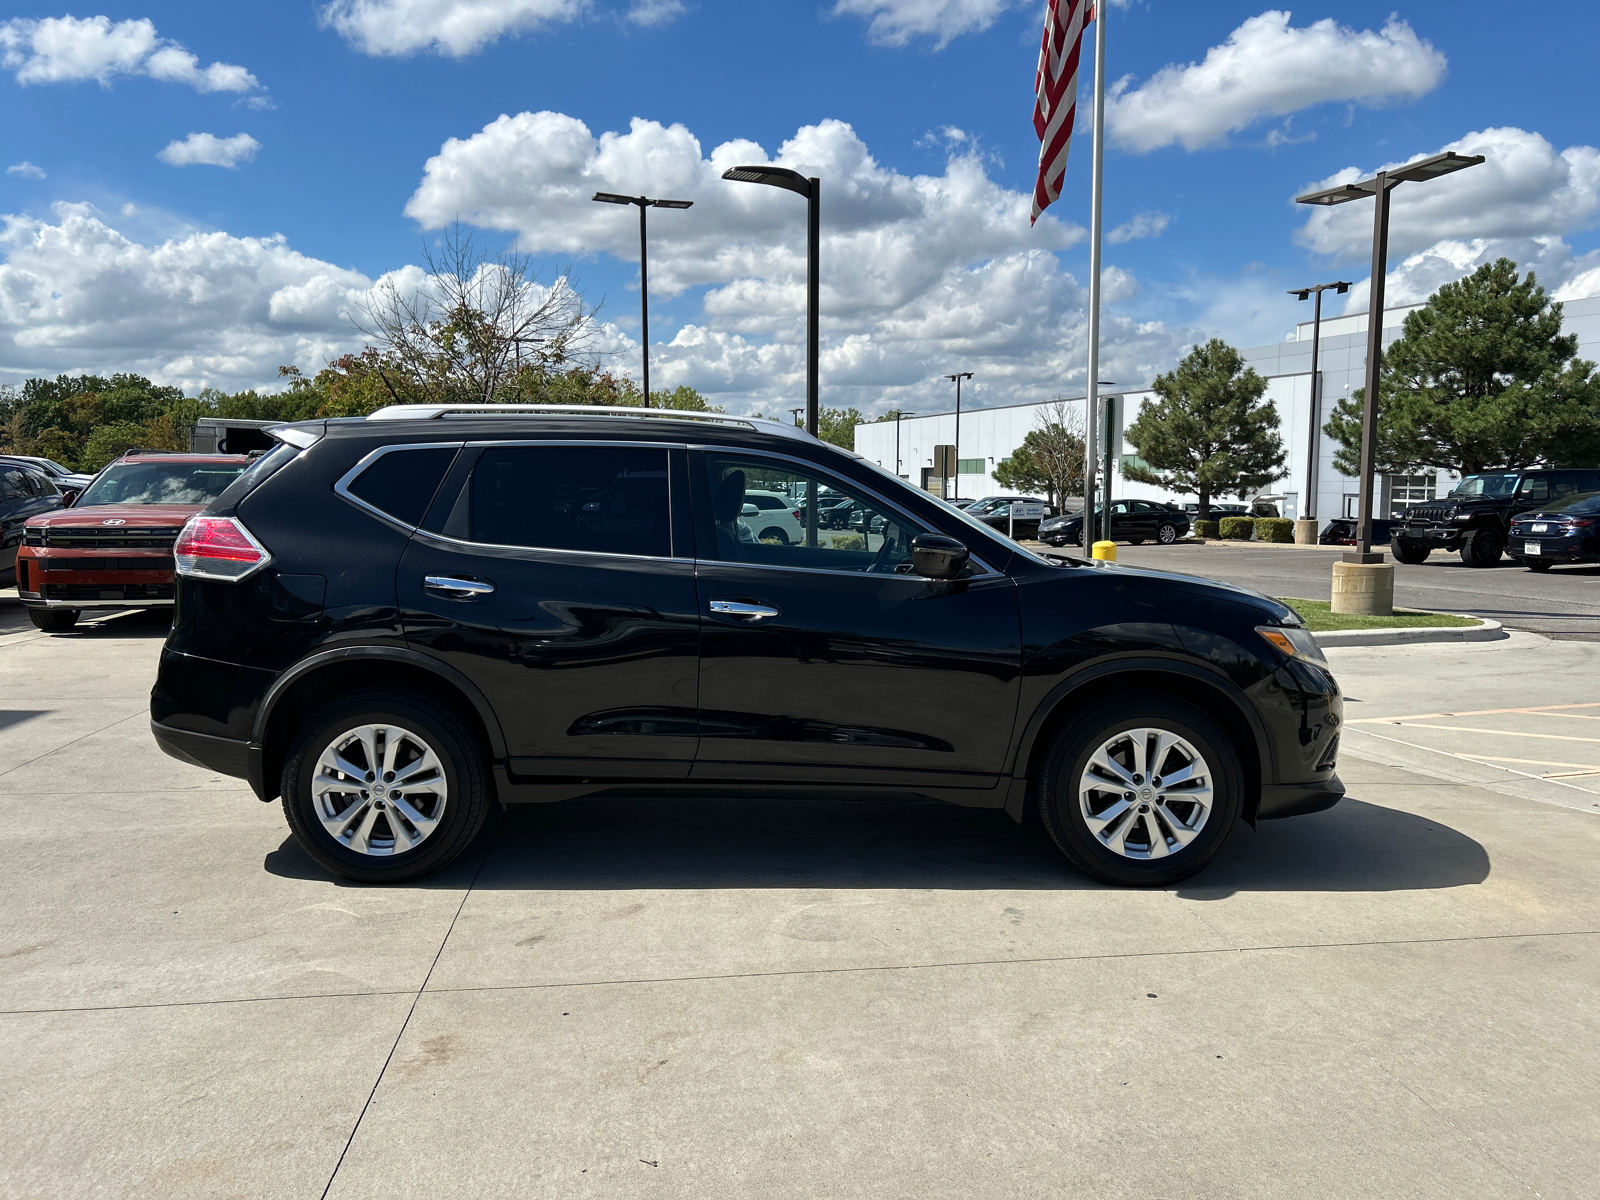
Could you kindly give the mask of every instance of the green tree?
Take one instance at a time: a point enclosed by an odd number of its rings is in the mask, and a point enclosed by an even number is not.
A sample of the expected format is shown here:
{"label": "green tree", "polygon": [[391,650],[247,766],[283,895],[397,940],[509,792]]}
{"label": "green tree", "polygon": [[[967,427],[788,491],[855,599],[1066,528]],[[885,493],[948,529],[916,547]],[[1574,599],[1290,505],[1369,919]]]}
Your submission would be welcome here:
{"label": "green tree", "polygon": [[[1513,261],[1502,257],[1461,280],[1442,286],[1423,307],[1406,315],[1401,337],[1384,352],[1379,373],[1377,471],[1404,475],[1425,467],[1470,473],[1496,467],[1520,467],[1540,463],[1593,466],[1600,460],[1600,384],[1594,364],[1576,358],[1577,337],[1562,334],[1562,305],[1551,301],[1531,271],[1521,280]],[[1361,409],[1366,391],[1359,389],[1338,404],[1324,430],[1341,444],[1334,462],[1345,475],[1360,476]]]}
{"label": "green tree", "polygon": [[1208,519],[1212,497],[1232,494],[1241,497],[1283,475],[1285,452],[1278,432],[1279,416],[1273,404],[1262,400],[1268,382],[1252,368],[1247,367],[1238,351],[1218,338],[1191,350],[1173,371],[1159,376],[1151,386],[1158,399],[1146,405],[1124,435],[1146,465],[1127,464],[1122,471],[1126,478],[1198,496],[1198,519]]}
{"label": "green tree", "polygon": [[1048,487],[1048,482],[1040,469],[1028,442],[1037,436],[1037,431],[1030,431],[1022,445],[996,465],[992,474],[997,484],[1009,492],[1028,493],[1044,490]]}
{"label": "green tree", "polygon": [[818,406],[818,439],[853,451],[855,448],[855,426],[867,420],[857,408],[851,407],[841,409]]}

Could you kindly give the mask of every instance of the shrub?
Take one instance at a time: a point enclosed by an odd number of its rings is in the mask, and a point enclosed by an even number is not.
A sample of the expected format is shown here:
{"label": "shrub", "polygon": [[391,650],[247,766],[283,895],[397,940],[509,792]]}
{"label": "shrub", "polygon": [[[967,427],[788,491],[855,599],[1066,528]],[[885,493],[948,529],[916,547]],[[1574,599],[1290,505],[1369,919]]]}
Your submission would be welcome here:
{"label": "shrub", "polygon": [[862,535],[853,533],[834,534],[831,540],[832,548],[842,550],[863,550],[867,548],[865,539]]}
{"label": "shrub", "polygon": [[1216,539],[1219,535],[1219,522],[1213,518],[1205,520],[1196,520],[1193,524],[1193,536],[1206,539]]}
{"label": "shrub", "polygon": [[1294,536],[1294,522],[1288,519],[1263,517],[1255,520],[1254,525],[1256,540],[1265,542],[1284,543],[1292,543]]}
{"label": "shrub", "polygon": [[1255,520],[1248,517],[1231,516],[1222,518],[1219,523],[1220,538],[1227,540],[1250,540],[1255,528]]}

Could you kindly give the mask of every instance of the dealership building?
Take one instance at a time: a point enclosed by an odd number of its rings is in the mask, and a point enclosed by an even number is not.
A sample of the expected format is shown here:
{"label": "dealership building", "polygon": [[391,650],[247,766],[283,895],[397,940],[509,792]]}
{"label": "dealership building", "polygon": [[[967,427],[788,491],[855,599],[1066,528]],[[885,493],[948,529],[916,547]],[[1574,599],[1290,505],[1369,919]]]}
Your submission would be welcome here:
{"label": "dealership building", "polygon": [[[908,415],[899,420],[859,424],[854,432],[856,452],[935,494],[975,498],[1009,493],[992,478],[995,467],[1018,448],[1028,433],[1046,423],[1050,404],[1032,403],[961,411],[958,424],[955,412]],[[1338,444],[1319,430],[1315,431],[1315,464],[1310,463],[1312,321],[1305,321],[1283,342],[1241,351],[1247,363],[1268,380],[1266,396],[1277,408],[1286,455],[1285,476],[1260,492],[1273,497],[1286,518],[1307,515],[1305,500],[1314,490],[1318,520],[1357,515],[1359,480],[1340,473],[1333,463]],[[1322,320],[1318,367],[1322,380],[1322,424],[1336,403],[1364,385],[1368,314],[1356,313]],[[1449,490],[1458,477],[1443,471],[1407,476],[1382,475],[1375,493],[1375,516],[1386,516],[1394,507],[1432,498]],[[1600,296],[1563,302],[1564,331],[1579,338],[1578,357],[1600,361]],[[1119,471],[1112,485],[1112,496],[1172,501],[1180,505],[1196,498],[1122,479]],[[1106,389],[1123,397],[1123,426],[1131,423],[1154,394],[1146,389],[1121,393]],[[1382,343],[1387,346],[1399,337],[1405,316],[1420,305],[1387,308]],[[938,475],[936,447],[955,446],[959,472],[952,487]],[[1119,461],[1136,456],[1124,437],[1117,449]],[[1082,419],[1084,397],[1067,399]]]}

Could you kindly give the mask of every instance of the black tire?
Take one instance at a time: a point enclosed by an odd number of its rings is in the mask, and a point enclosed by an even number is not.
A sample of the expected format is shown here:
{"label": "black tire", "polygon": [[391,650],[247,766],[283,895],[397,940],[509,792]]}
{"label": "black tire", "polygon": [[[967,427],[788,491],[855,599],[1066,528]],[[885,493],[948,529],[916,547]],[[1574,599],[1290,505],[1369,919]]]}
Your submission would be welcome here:
{"label": "black tire", "polygon": [[[309,716],[295,736],[282,775],[282,797],[286,819],[298,843],[314,861],[337,876],[366,883],[398,883],[415,879],[444,867],[464,851],[481,830],[487,817],[493,788],[485,754],[479,739],[458,714],[426,697],[398,691],[374,689],[343,695]],[[424,742],[437,755],[447,792],[440,821],[412,850],[374,854],[361,853],[337,840],[319,820],[312,788],[318,762],[325,749],[346,730],[365,725],[396,727]],[[387,827],[387,815],[378,817],[373,831]]]}
{"label": "black tire", "polygon": [[1431,551],[1431,547],[1410,542],[1396,538],[1391,541],[1390,552],[1397,562],[1414,565],[1424,563],[1427,559]]}
{"label": "black tire", "polygon": [[1485,528],[1469,531],[1459,551],[1462,561],[1467,565],[1473,567],[1489,567],[1499,562],[1503,549],[1502,541],[1495,531]]}
{"label": "black tire", "polygon": [[1529,570],[1538,573],[1542,573],[1550,571],[1555,564],[1551,561],[1542,559],[1530,558],[1526,558],[1521,561]]}
{"label": "black tire", "polygon": [[[1195,706],[1156,693],[1120,696],[1068,722],[1052,738],[1043,761],[1039,782],[1039,814],[1059,849],[1078,869],[1103,882],[1123,886],[1168,886],[1203,869],[1217,856],[1241,814],[1243,795],[1242,772],[1237,751],[1220,726]],[[1174,734],[1190,744],[1208,765],[1213,799],[1212,808],[1190,842],[1160,857],[1131,858],[1108,847],[1090,828],[1077,794],[1077,782],[1083,777],[1091,756],[1119,733],[1146,726]],[[1154,821],[1153,805],[1137,808],[1128,825],[1143,821],[1147,832]],[[1155,837],[1145,831],[1143,844],[1153,849]],[[1167,793],[1175,804],[1178,792]]]}
{"label": "black tire", "polygon": [[770,527],[760,532],[758,540],[765,542],[775,540],[784,545],[790,544],[789,539],[785,531],[778,527]]}
{"label": "black tire", "polygon": [[28,607],[28,614],[31,621],[38,629],[50,632],[61,632],[70,631],[75,625],[80,615],[80,610],[57,608],[46,608]]}
{"label": "black tire", "polygon": [[1172,545],[1178,538],[1178,532],[1177,527],[1169,523],[1164,523],[1159,526],[1157,533],[1157,541],[1163,545]]}
{"label": "black tire", "polygon": [[1129,538],[1128,541],[1130,545],[1142,545],[1145,539],[1141,538]]}

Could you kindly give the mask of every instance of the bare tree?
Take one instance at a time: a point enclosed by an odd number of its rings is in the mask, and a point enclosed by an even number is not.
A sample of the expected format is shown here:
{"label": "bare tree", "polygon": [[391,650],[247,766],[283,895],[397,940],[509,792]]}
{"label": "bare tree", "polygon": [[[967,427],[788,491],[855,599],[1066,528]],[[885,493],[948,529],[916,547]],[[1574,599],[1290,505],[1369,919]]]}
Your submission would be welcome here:
{"label": "bare tree", "polygon": [[547,288],[539,283],[528,255],[505,251],[491,254],[480,249],[458,222],[450,227],[439,244],[424,251],[425,280],[411,288],[386,278],[369,296],[354,324],[380,354],[382,380],[397,401],[483,403],[515,399],[527,374],[542,376],[551,368],[593,365],[589,345],[595,326],[592,311],[563,275]]}
{"label": "bare tree", "polygon": [[1037,428],[1027,439],[1038,472],[1044,479],[1055,503],[1063,504],[1067,496],[1083,493],[1085,441],[1082,413],[1062,398],[1057,398],[1040,407],[1036,415]]}

